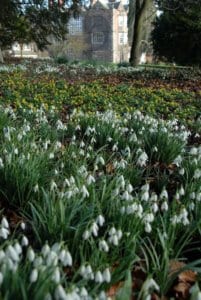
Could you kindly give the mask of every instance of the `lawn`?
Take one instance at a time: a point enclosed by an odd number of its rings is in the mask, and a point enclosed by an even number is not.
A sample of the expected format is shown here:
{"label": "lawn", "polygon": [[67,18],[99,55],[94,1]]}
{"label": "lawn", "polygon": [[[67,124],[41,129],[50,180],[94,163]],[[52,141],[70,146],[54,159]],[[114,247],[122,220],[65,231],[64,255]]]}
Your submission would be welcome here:
{"label": "lawn", "polygon": [[201,78],[199,70],[137,70],[129,68],[54,65],[48,63],[1,66],[0,71],[0,200],[1,215],[0,236],[0,299],[84,299],[115,299],[119,300],[136,299],[200,299],[201,249],[201,87]]}

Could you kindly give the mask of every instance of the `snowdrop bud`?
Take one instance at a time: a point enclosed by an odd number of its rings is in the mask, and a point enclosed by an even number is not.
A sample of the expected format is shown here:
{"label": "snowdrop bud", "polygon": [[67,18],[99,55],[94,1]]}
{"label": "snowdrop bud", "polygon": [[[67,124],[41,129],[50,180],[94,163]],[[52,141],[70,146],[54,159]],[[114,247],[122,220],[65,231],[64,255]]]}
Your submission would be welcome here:
{"label": "snowdrop bud", "polygon": [[133,189],[133,186],[130,184],[128,184],[127,188],[126,188],[129,193],[132,193]]}
{"label": "snowdrop bud", "polygon": [[98,283],[102,283],[103,281],[103,277],[100,271],[97,271],[95,275],[95,282]]}
{"label": "snowdrop bud", "polygon": [[152,209],[155,214],[158,210],[159,210],[158,205],[155,201],[152,206]]}
{"label": "snowdrop bud", "polygon": [[180,176],[181,175],[184,175],[185,173],[185,169],[183,168],[182,167],[179,171]]}
{"label": "snowdrop bud", "polygon": [[54,153],[52,151],[49,155],[49,159],[53,159],[54,157]]}
{"label": "snowdrop bud", "polygon": [[185,192],[183,186],[182,186],[179,191],[179,193],[181,196],[185,195]]}
{"label": "snowdrop bud", "polygon": [[43,263],[43,260],[41,256],[38,256],[34,261],[33,265],[34,265],[35,268],[41,267]]}
{"label": "snowdrop bud", "polygon": [[24,246],[28,246],[29,242],[27,237],[24,235],[23,236],[21,241],[21,245]]}
{"label": "snowdrop bud", "polygon": [[81,189],[81,191],[83,198],[89,197],[89,193],[85,185],[83,185]]}
{"label": "snowdrop bud", "polygon": [[102,227],[105,222],[105,220],[103,216],[101,215],[100,214],[97,218],[96,223],[97,221],[98,225]]}
{"label": "snowdrop bud", "polygon": [[89,230],[85,230],[82,236],[83,240],[87,240],[91,235]]}
{"label": "snowdrop bud", "polygon": [[195,199],[196,195],[195,192],[192,192],[190,195],[190,199]]}
{"label": "snowdrop bud", "polygon": [[65,255],[65,257],[63,263],[64,266],[72,266],[73,260],[72,262],[72,257],[69,251],[67,251]]}
{"label": "snowdrop bud", "polygon": [[93,234],[95,237],[98,236],[98,229],[99,231],[98,225],[94,222],[92,225],[91,230]]}
{"label": "snowdrop bud", "polygon": [[120,229],[116,231],[116,234],[119,240],[122,238],[123,234],[121,230],[122,229]]}
{"label": "snowdrop bud", "polygon": [[22,230],[25,230],[26,226],[27,225],[23,222],[21,222],[20,226]]}
{"label": "snowdrop bud", "polygon": [[20,254],[22,253],[22,247],[21,246],[17,241],[14,245],[14,247],[17,253]]}
{"label": "snowdrop bud", "polygon": [[119,240],[117,236],[118,235],[114,235],[110,238],[112,238],[112,242],[114,246],[118,246],[119,242]]}
{"label": "snowdrop bud", "polygon": [[38,277],[38,270],[37,269],[33,269],[30,275],[30,282],[33,283],[37,281]]}
{"label": "snowdrop bud", "polygon": [[27,253],[27,257],[30,262],[33,262],[35,258],[35,253],[31,247],[30,246]]}
{"label": "snowdrop bud", "polygon": [[111,281],[111,274],[109,268],[106,268],[103,273],[102,276],[103,276],[103,280],[108,283]]}
{"label": "snowdrop bud", "polygon": [[2,239],[7,239],[9,234],[10,234],[9,230],[5,228],[0,228],[0,237],[4,238]]}
{"label": "snowdrop bud", "polygon": [[7,248],[6,252],[9,257],[15,262],[18,262],[19,260],[19,256],[15,249],[12,245],[9,245]]}
{"label": "snowdrop bud", "polygon": [[2,227],[9,229],[7,228],[9,228],[9,224],[6,218],[4,217],[3,216],[1,223]]}
{"label": "snowdrop bud", "polygon": [[152,231],[152,227],[151,227],[150,223],[146,223],[145,226],[145,232],[150,233]]}

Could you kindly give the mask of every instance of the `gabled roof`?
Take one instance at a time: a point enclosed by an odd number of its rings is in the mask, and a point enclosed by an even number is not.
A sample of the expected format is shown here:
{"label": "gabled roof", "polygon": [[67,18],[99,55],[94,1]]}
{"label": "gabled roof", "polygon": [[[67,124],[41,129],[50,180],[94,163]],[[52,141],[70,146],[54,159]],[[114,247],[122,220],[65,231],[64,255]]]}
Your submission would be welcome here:
{"label": "gabled roof", "polygon": [[98,0],[93,4],[92,8],[97,9],[109,9],[109,8],[108,4],[101,2],[103,1]]}

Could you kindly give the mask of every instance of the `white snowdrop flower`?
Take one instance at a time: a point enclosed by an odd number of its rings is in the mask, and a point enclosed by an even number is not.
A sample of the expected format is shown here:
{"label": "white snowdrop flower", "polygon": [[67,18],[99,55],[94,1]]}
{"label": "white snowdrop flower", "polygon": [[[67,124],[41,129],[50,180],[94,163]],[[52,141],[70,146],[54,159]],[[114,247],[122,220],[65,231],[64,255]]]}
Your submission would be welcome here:
{"label": "white snowdrop flower", "polygon": [[122,215],[125,214],[126,210],[125,206],[122,206],[120,209],[120,211]]}
{"label": "white snowdrop flower", "polygon": [[128,184],[126,188],[126,190],[129,192],[127,193],[132,193],[133,189],[133,186],[130,184]]}
{"label": "white snowdrop flower", "polygon": [[168,211],[168,205],[167,201],[164,201],[161,206],[161,210],[164,211]]}
{"label": "white snowdrop flower", "polygon": [[155,214],[159,209],[158,205],[155,201],[152,205],[152,209]]}
{"label": "white snowdrop flower", "polygon": [[61,278],[60,273],[60,271],[58,267],[57,266],[52,275],[52,279],[54,281],[52,282],[59,283]]}
{"label": "white snowdrop flower", "polygon": [[19,260],[19,255],[15,249],[12,245],[9,245],[6,250],[6,254],[15,262],[18,262]]}
{"label": "white snowdrop flower", "polygon": [[145,192],[149,192],[150,187],[148,183],[147,183],[141,187],[141,191]]}
{"label": "white snowdrop flower", "polygon": [[137,137],[135,133],[131,133],[133,134],[129,137],[129,141],[132,142],[137,142],[138,141]]}
{"label": "white snowdrop flower", "polygon": [[182,222],[184,226],[186,226],[190,224],[190,222],[186,216],[185,219],[184,217]]}
{"label": "white snowdrop flower", "polygon": [[35,258],[35,252],[34,251],[30,246],[27,252],[27,257],[30,262],[33,262]]}
{"label": "white snowdrop flower", "polygon": [[158,149],[155,145],[153,148],[153,152],[158,152]]}
{"label": "white snowdrop flower", "polygon": [[110,141],[114,140],[110,137],[108,137],[107,140],[108,142],[112,142]]}
{"label": "white snowdrop flower", "polygon": [[175,165],[180,166],[183,159],[182,158],[180,154],[179,156],[177,156],[175,160],[173,162]]}
{"label": "white snowdrop flower", "polygon": [[148,162],[148,157],[146,153],[144,152],[142,152],[138,158],[136,164],[141,167],[146,166],[147,160]]}
{"label": "white snowdrop flower", "polygon": [[185,174],[185,170],[186,169],[182,168],[180,169],[179,170],[179,174],[183,176]]}
{"label": "white snowdrop flower", "polygon": [[101,215],[99,215],[96,220],[97,224],[102,227],[105,222],[105,218]]}
{"label": "white snowdrop flower", "polygon": [[152,227],[151,227],[150,223],[145,223],[145,232],[150,233],[152,231]]}
{"label": "white snowdrop flower", "polygon": [[142,201],[146,201],[146,203],[149,199],[149,193],[147,191],[142,194],[141,199]]}
{"label": "white snowdrop flower", "polygon": [[96,141],[95,137],[92,137],[91,140],[91,144],[97,143],[96,142]]}
{"label": "white snowdrop flower", "polygon": [[67,295],[62,285],[58,285],[55,291],[54,295],[56,300],[67,300]]}
{"label": "white snowdrop flower", "polygon": [[180,193],[177,191],[175,195],[175,199],[178,200],[180,199]]}
{"label": "white snowdrop flower", "polygon": [[183,186],[182,185],[179,191],[179,193],[181,196],[185,195],[185,192]]}
{"label": "white snowdrop flower", "polygon": [[3,279],[3,275],[1,271],[0,273],[0,287],[2,285],[3,281],[4,277]]}
{"label": "white snowdrop flower", "polygon": [[82,197],[85,198],[89,197],[89,193],[85,185],[83,185],[81,189]]}
{"label": "white snowdrop flower", "polygon": [[113,153],[114,152],[118,151],[118,147],[117,144],[114,144],[112,148]]}
{"label": "white snowdrop flower", "polygon": [[0,228],[0,237],[2,237],[5,241],[7,239],[9,234],[10,234],[9,230],[5,228]]}
{"label": "white snowdrop flower", "polygon": [[85,156],[85,152],[82,148],[79,152],[80,156]]}
{"label": "white snowdrop flower", "polygon": [[80,291],[80,294],[81,298],[85,298],[84,299],[88,297],[88,293],[85,287],[82,287]]}
{"label": "white snowdrop flower", "polygon": [[99,156],[97,160],[97,164],[98,162],[102,165],[105,165],[105,161],[103,157],[101,156]]}
{"label": "white snowdrop flower", "polygon": [[49,155],[49,159],[53,159],[54,157],[54,153],[52,151]]}
{"label": "white snowdrop flower", "polygon": [[6,218],[7,217],[3,217],[1,223],[2,227],[6,228],[7,230],[9,228],[9,224]]}
{"label": "white snowdrop flower", "polygon": [[98,225],[94,222],[91,227],[91,230],[94,236],[97,237],[98,235],[98,231],[99,229]]}
{"label": "white snowdrop flower", "polygon": [[22,140],[23,136],[20,132],[17,136],[17,140],[20,141]]}
{"label": "white snowdrop flower", "polygon": [[199,203],[201,200],[201,192],[196,195],[196,199]]}
{"label": "white snowdrop flower", "polygon": [[163,189],[160,195],[160,198],[163,199],[168,199],[168,194],[167,190]]}
{"label": "white snowdrop flower", "polygon": [[192,202],[189,204],[189,208],[192,212],[195,208],[195,206],[194,202]]}
{"label": "white snowdrop flower", "polygon": [[199,179],[201,176],[201,170],[200,169],[196,169],[194,173],[194,176],[192,176],[196,179]]}
{"label": "white snowdrop flower", "polygon": [[114,246],[118,246],[119,242],[118,236],[116,235],[114,235],[110,237],[111,244],[112,242]]}
{"label": "white snowdrop flower", "polygon": [[18,155],[19,151],[18,152],[18,148],[15,148],[14,150],[14,154],[17,155]]}
{"label": "white snowdrop flower", "polygon": [[102,283],[103,281],[103,277],[100,271],[97,271],[95,275],[95,282],[98,283]]}
{"label": "white snowdrop flower", "polygon": [[44,258],[45,257],[49,254],[50,251],[50,248],[48,244],[47,243],[42,247],[41,252]]}
{"label": "white snowdrop flower", "polygon": [[195,192],[192,192],[190,195],[190,199],[192,199],[192,200],[196,198],[196,196]]}
{"label": "white snowdrop flower", "polygon": [[95,178],[90,174],[89,174],[86,181],[87,183],[87,185],[89,185],[93,183],[95,183]]}
{"label": "white snowdrop flower", "polygon": [[89,230],[85,230],[82,236],[83,240],[85,240],[90,239],[88,238],[92,235],[91,234]]}
{"label": "white snowdrop flower", "polygon": [[121,230],[122,229],[118,229],[116,232],[116,234],[119,240],[122,238],[123,234]]}
{"label": "white snowdrop flower", "polygon": [[116,230],[113,226],[109,231],[108,234],[111,236],[115,234],[116,234]]}
{"label": "white snowdrop flower", "polygon": [[35,268],[38,268],[42,266],[43,262],[43,260],[41,256],[37,256],[39,257],[36,257],[33,264]]}
{"label": "white snowdrop flower", "polygon": [[54,170],[55,175],[58,175],[59,173],[57,169]]}
{"label": "white snowdrop flower", "polygon": [[66,177],[63,183],[64,188],[65,187],[68,186],[69,188],[70,184],[70,183],[68,179]]}
{"label": "white snowdrop flower", "polygon": [[192,147],[189,153],[192,155],[197,155],[198,151],[198,149],[194,147]]}
{"label": "white snowdrop flower", "polygon": [[143,213],[143,208],[141,204],[139,204],[138,207],[138,213],[141,214]]}
{"label": "white snowdrop flower", "polygon": [[24,230],[26,229],[26,224],[23,222],[21,222],[20,225],[21,229]]}
{"label": "white snowdrop flower", "polygon": [[108,283],[111,281],[111,274],[109,268],[106,268],[103,272],[102,274],[103,278],[104,281]]}
{"label": "white snowdrop flower", "polygon": [[57,185],[54,180],[51,180],[50,191],[53,191],[57,189]]}
{"label": "white snowdrop flower", "polygon": [[118,183],[120,188],[124,189],[125,187],[125,180],[123,175],[121,175],[118,179]]}
{"label": "white snowdrop flower", "polygon": [[47,256],[46,261],[47,265],[49,266],[53,265],[57,265],[58,260],[58,256],[57,256],[56,252],[52,251],[50,251]]}
{"label": "white snowdrop flower", "polygon": [[39,190],[39,187],[37,183],[34,187],[34,189],[33,189],[36,194]]}
{"label": "white snowdrop flower", "polygon": [[124,192],[121,198],[122,198],[122,200],[128,201],[132,200],[132,196],[129,196],[131,195],[127,192],[129,191],[124,191]]}
{"label": "white snowdrop flower", "polygon": [[160,289],[159,285],[155,282],[156,281],[151,278],[148,278],[143,285],[143,290],[148,292],[150,289],[155,289],[153,290],[159,291]]}
{"label": "white snowdrop flower", "polygon": [[93,280],[94,279],[94,275],[92,269],[90,265],[87,265],[85,269],[85,271],[87,278],[89,278]]}
{"label": "white snowdrop flower", "polygon": [[15,242],[14,247],[14,248],[18,254],[19,256],[22,252],[22,248],[20,244],[18,243],[20,242]]}
{"label": "white snowdrop flower", "polygon": [[150,223],[154,221],[154,215],[151,213],[147,213],[144,217],[145,222],[146,222]]}
{"label": "white snowdrop flower", "polygon": [[2,158],[0,158],[0,168],[4,168],[4,164]]}
{"label": "white snowdrop flower", "polygon": [[101,251],[108,252],[109,251],[109,247],[106,241],[105,240],[101,240],[100,242],[99,240],[99,248]]}
{"label": "white snowdrop flower", "polygon": [[121,159],[119,163],[119,168],[124,169],[126,168],[127,162],[126,160],[122,159]]}
{"label": "white snowdrop flower", "polygon": [[63,265],[66,266],[72,266],[73,262],[72,257],[69,251],[66,251],[65,256],[63,261]]}
{"label": "white snowdrop flower", "polygon": [[82,149],[85,145],[84,141],[81,141],[80,144],[80,146]]}
{"label": "white snowdrop flower", "polygon": [[37,269],[33,269],[30,275],[30,282],[33,283],[37,281],[38,277],[38,270]]}

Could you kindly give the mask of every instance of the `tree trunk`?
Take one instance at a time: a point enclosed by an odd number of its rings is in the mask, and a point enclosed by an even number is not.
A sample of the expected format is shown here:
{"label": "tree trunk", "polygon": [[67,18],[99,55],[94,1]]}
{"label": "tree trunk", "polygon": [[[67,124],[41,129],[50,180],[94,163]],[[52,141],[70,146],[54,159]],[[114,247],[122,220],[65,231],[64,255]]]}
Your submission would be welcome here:
{"label": "tree trunk", "polygon": [[0,63],[4,63],[4,60],[1,47],[0,48]]}
{"label": "tree trunk", "polygon": [[132,66],[134,66],[138,65],[140,61],[140,54],[141,56],[140,49],[140,44],[143,39],[144,35],[144,21],[145,23],[147,17],[147,13],[149,10],[153,5],[153,0],[136,0],[135,14],[135,18],[134,25],[132,43],[131,47],[130,62]]}

